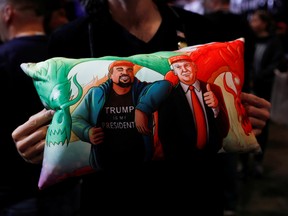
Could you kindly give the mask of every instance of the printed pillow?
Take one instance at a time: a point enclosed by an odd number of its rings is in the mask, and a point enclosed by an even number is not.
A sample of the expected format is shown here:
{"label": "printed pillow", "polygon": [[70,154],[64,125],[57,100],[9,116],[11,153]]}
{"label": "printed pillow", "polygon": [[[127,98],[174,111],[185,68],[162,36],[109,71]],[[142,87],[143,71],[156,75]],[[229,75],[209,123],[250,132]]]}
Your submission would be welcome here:
{"label": "printed pillow", "polygon": [[[260,147],[252,131],[251,124],[240,101],[240,95],[244,79],[244,65],[243,60],[244,40],[240,38],[234,41],[224,42],[216,42],[187,47],[176,51],[166,51],[147,54],[143,54],[126,57],[107,56],[99,58],[93,58],[71,59],[59,57],[36,63],[22,63],[21,67],[25,73],[33,79],[35,87],[44,106],[48,109],[52,109],[56,111],[51,123],[48,129],[42,169],[38,185],[40,189],[64,180],[72,176],[80,176],[101,169],[101,162],[91,156],[92,146],[89,140],[88,131],[89,127],[84,126],[78,127],[82,120],[74,121],[74,117],[97,119],[99,107],[103,102],[102,98],[94,99],[99,92],[96,87],[107,85],[110,75],[109,70],[119,62],[127,66],[133,66],[135,77],[141,82],[149,82],[149,88],[143,87],[144,91],[139,93],[139,107],[148,110],[154,114],[153,143],[145,146],[146,152],[146,160],[163,159],[163,147],[158,135],[158,108],[162,103],[180,83],[178,77],[171,69],[172,60],[177,60],[184,55],[192,61],[197,71],[197,79],[210,85],[218,87],[222,92],[223,100],[219,100],[226,116],[226,120],[219,123],[218,128],[225,129],[222,145],[218,152],[238,152],[259,151]],[[83,111],[93,109],[93,114]],[[88,102],[89,95],[93,95],[92,100]],[[91,101],[98,106],[92,107]]]}

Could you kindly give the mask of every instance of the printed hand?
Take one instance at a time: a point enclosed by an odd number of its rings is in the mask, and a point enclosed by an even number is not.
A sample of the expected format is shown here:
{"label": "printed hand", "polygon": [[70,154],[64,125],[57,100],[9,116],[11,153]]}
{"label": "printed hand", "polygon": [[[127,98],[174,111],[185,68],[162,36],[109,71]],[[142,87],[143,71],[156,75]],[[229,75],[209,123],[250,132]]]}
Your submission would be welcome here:
{"label": "printed hand", "polygon": [[147,113],[142,112],[141,110],[135,109],[135,121],[136,127],[139,133],[146,135],[152,134],[150,133],[152,132],[148,127],[148,118],[146,114]]}
{"label": "printed hand", "polygon": [[21,125],[16,128],[12,133],[12,137],[16,145],[17,150],[24,160],[30,163],[37,164],[41,163],[43,159],[43,155],[45,144],[46,135],[49,124],[55,112],[52,110],[48,110],[44,109],[36,114],[30,117],[28,121]]}
{"label": "printed hand", "polygon": [[102,143],[104,139],[104,132],[102,128],[100,127],[92,127],[89,131],[89,139],[92,144],[96,145]]}
{"label": "printed hand", "polygon": [[255,95],[247,93],[242,92],[240,96],[241,96],[241,101],[246,111],[252,126],[252,129],[255,135],[257,135],[261,134],[263,128],[266,124],[267,121],[270,117],[271,107],[271,103],[268,101]]}
{"label": "printed hand", "polygon": [[206,87],[207,88],[207,92],[206,92],[203,94],[205,103],[206,103],[208,107],[214,108],[218,107],[218,100],[215,95],[211,90],[210,84],[207,84]]}

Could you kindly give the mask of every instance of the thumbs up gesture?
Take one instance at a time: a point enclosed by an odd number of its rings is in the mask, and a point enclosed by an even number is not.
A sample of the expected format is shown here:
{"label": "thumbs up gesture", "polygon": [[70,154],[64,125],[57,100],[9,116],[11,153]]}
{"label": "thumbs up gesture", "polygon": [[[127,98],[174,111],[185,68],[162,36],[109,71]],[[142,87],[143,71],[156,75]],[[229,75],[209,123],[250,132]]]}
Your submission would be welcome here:
{"label": "thumbs up gesture", "polygon": [[217,98],[211,89],[210,84],[207,84],[206,86],[207,92],[206,92],[203,94],[204,100],[208,107],[214,108],[218,107],[218,100]]}

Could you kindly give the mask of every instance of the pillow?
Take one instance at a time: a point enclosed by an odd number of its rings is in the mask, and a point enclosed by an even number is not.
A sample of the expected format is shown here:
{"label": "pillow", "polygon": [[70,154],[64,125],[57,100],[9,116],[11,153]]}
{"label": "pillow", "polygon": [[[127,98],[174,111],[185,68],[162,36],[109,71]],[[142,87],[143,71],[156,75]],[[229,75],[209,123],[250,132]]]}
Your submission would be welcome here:
{"label": "pillow", "polygon": [[[260,147],[252,131],[251,124],[240,101],[240,95],[244,79],[244,64],[243,60],[244,42],[243,37],[239,39],[227,42],[216,42],[187,47],[176,51],[165,51],[148,54],[143,54],[126,57],[108,56],[97,58],[92,58],[72,59],[59,57],[48,59],[44,61],[36,63],[22,63],[21,67],[26,74],[32,78],[39,96],[44,106],[48,109],[52,109],[56,111],[51,123],[48,129],[42,169],[39,180],[38,187],[42,189],[73,176],[78,176],[99,170],[90,164],[90,157],[91,145],[87,139],[80,139],[72,130],[73,125],[71,115],[89,90],[103,83],[108,80],[109,73],[108,69],[114,61],[128,61],[133,63],[135,76],[141,81],[154,82],[164,80],[168,80],[175,89],[179,82],[178,78],[171,70],[169,59],[176,56],[185,55],[191,58],[198,70],[197,78],[202,81],[217,85],[221,89],[223,97],[223,106],[227,115],[227,121],[221,123],[219,127],[228,129],[219,152],[238,152],[259,151]],[[150,155],[147,160],[163,159],[163,147],[158,137],[157,111],[154,111],[154,141],[153,145],[150,149]],[[154,102],[164,95],[164,93],[154,98]]]}

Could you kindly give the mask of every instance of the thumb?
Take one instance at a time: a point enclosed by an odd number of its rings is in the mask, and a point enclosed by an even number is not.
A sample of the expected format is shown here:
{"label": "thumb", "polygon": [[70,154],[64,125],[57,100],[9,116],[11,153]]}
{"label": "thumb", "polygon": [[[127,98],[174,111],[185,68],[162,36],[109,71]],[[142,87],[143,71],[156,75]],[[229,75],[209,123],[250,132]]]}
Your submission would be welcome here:
{"label": "thumb", "polygon": [[211,91],[211,88],[209,82],[206,86],[207,91]]}

